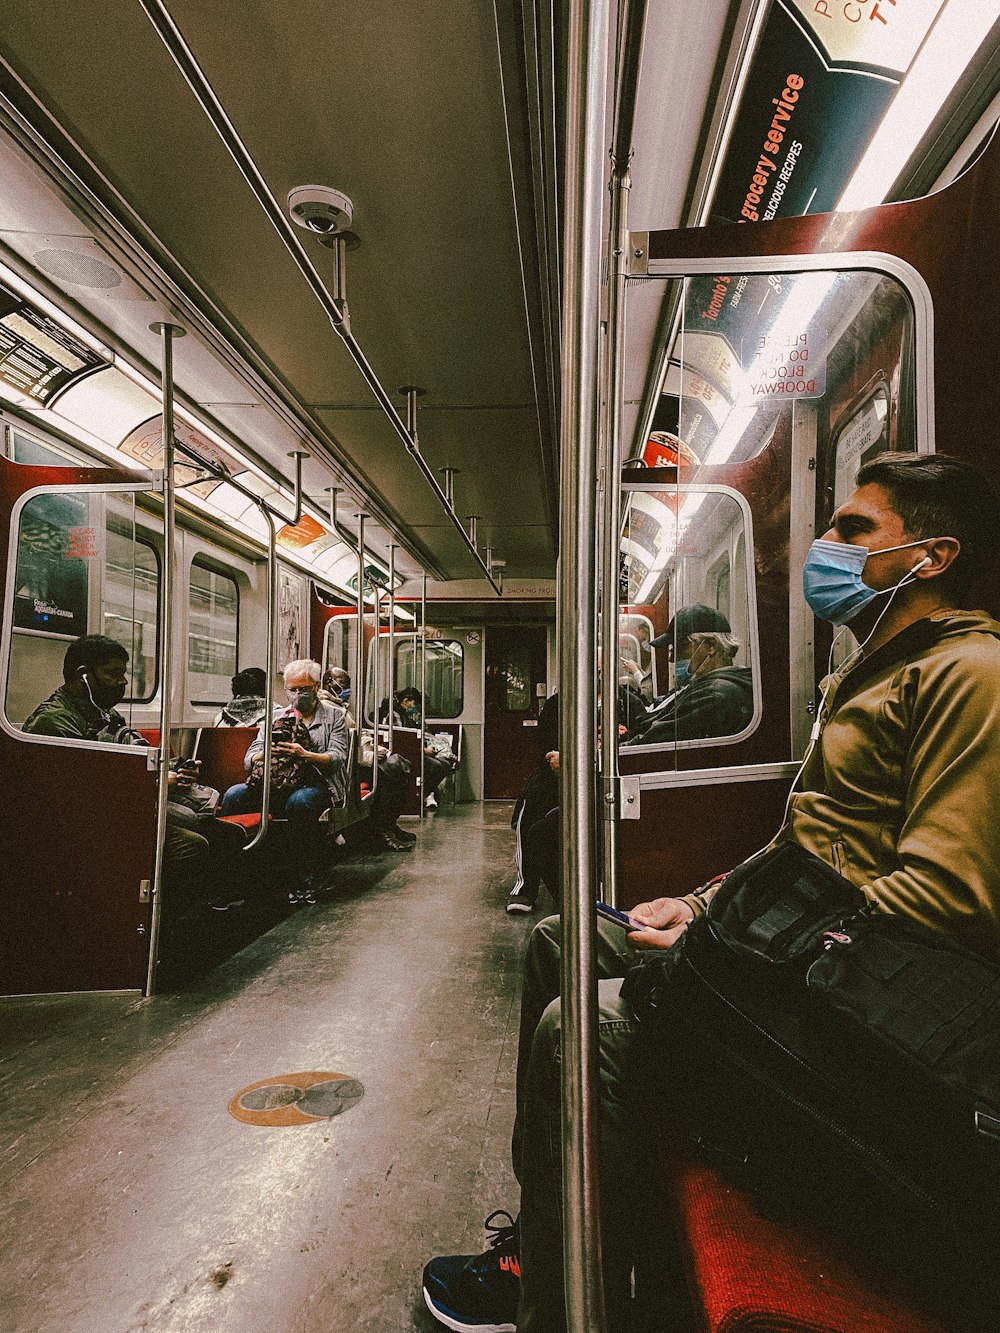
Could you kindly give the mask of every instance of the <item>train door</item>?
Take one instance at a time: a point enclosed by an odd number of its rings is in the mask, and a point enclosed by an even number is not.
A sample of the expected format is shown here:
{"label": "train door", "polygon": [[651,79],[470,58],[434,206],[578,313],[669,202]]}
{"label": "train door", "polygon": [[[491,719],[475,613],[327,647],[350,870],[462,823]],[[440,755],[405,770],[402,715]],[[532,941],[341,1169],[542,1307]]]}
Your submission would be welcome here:
{"label": "train door", "polygon": [[[919,281],[908,282],[905,266],[863,258],[743,261],[744,271],[704,270],[674,282],[675,331],[664,370],[664,413],[675,427],[679,446],[669,466],[627,468],[623,474],[619,644],[633,644],[639,614],[652,626],[645,696],[624,719],[618,760],[627,796],[621,834],[624,903],[686,891],[749,856],[778,830],[789,785],[811,729],[817,680],[854,645],[847,632],[836,638],[810,615],[801,593],[801,569],[808,547],[852,488],[858,465],[877,449],[926,446],[927,412],[914,395],[914,363],[926,360],[928,320]],[[620,646],[619,679],[627,682],[636,665]],[[647,684],[655,668],[656,694]]]}
{"label": "train door", "polygon": [[544,626],[488,628],[486,632],[484,734],[484,799],[514,799],[538,762],[537,731],[539,713],[547,694],[547,632]]}
{"label": "train door", "polygon": [[155,777],[148,750],[103,735],[91,740],[21,730],[37,706],[62,685],[62,664],[68,646],[82,634],[106,634],[129,649],[129,685],[120,709],[127,721],[131,706],[151,701],[157,692],[159,550],[142,535],[136,482],[109,470],[25,466],[0,460],[0,506],[9,540],[3,554],[3,708],[0,717],[0,764],[5,777],[0,839],[0,891],[4,928],[0,935],[0,993],[11,994],[143,988],[149,943],[149,886],[155,839]]}

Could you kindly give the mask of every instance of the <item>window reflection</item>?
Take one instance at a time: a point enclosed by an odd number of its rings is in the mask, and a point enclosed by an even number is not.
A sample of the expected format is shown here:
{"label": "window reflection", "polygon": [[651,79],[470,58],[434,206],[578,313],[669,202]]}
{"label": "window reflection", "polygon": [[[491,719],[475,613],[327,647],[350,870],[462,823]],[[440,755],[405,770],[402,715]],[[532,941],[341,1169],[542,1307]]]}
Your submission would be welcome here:
{"label": "window reflection", "polygon": [[[745,511],[736,495],[721,488],[683,488],[650,490],[630,487],[625,498],[622,546],[623,569],[630,604],[620,618],[619,650],[620,722],[627,728],[621,742],[625,747],[709,743],[747,733],[755,714],[752,629],[746,563]],[[642,624],[648,625],[646,645],[647,674],[637,673],[626,653]]]}

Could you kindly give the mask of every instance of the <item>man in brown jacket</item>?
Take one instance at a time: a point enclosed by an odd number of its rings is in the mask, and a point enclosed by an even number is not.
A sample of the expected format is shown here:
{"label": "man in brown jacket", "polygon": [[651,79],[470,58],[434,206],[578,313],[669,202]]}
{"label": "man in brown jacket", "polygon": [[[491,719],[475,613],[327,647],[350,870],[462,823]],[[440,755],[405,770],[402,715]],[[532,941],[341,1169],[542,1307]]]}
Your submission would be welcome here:
{"label": "man in brown jacket", "polygon": [[[803,767],[776,841],[792,840],[822,859],[864,892],[879,910],[904,914],[968,946],[1000,957],[1000,822],[991,803],[1000,781],[1000,623],[981,612],[961,610],[973,586],[992,565],[1000,543],[1000,499],[988,480],[963,462],[943,455],[882,454],[860,469],[856,489],[834,515],[828,532],[811,548],[802,577],[806,599],[816,615],[838,625],[848,624],[859,647],[822,686],[822,703]],[[433,1315],[451,1329],[557,1333],[565,1327],[561,1240],[559,922],[549,917],[533,931],[525,964],[513,1154],[522,1197],[519,1223],[497,1228],[493,1247],[481,1256],[444,1256],[424,1268],[424,1298]],[[647,928],[626,937],[615,927],[598,924],[602,1197],[605,1285],[612,1328],[617,1328],[627,1306],[637,1220],[628,1184],[637,1141],[628,1087],[635,1071],[632,1019],[619,991],[634,949],[671,948],[711,896],[711,887],[680,898],[660,898],[629,910]]]}

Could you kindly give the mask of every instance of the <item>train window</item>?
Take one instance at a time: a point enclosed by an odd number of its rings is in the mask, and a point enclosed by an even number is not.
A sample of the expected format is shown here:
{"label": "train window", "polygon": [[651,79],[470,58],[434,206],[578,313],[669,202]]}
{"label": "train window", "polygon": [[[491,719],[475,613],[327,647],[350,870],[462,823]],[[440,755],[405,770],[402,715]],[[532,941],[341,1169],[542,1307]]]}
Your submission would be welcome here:
{"label": "train window", "polygon": [[[462,644],[454,640],[426,640],[426,662],[424,719],[454,719],[461,715],[463,708],[464,657]],[[419,639],[407,637],[396,644],[395,685],[397,691],[410,686],[421,689],[421,657]]]}
{"label": "train window", "polygon": [[[750,512],[745,500],[732,490],[717,486],[652,489],[629,485],[624,501],[622,551],[629,603],[623,620],[636,605],[644,608],[642,617],[659,631],[650,639],[650,678],[657,666],[666,692],[638,702],[633,687],[624,698],[619,716],[623,746],[630,748],[695,748],[715,745],[748,735],[760,715],[755,616],[750,593],[752,577],[745,565]],[[620,677],[623,686],[640,684]]]}
{"label": "train window", "polygon": [[502,685],[500,696],[500,707],[507,712],[525,712],[531,709],[533,698],[530,654],[527,650],[516,647],[507,653],[501,665],[500,674]]}
{"label": "train window", "polygon": [[11,454],[13,461],[26,465],[43,466],[68,466],[82,461],[82,456],[77,452],[60,448],[48,442],[42,443],[37,439],[15,428],[10,428]]}
{"label": "train window", "polygon": [[128,649],[130,658],[129,702],[149,702],[155,695],[158,682],[158,589],[160,573],[158,555],[152,543],[139,537],[123,523],[109,516],[107,525],[105,575],[102,599],[102,632]]}
{"label": "train window", "polygon": [[16,560],[7,593],[10,634],[4,707],[7,719],[19,728],[36,706],[62,684],[62,662],[70,642],[83,635],[103,634],[122,644],[129,654],[129,691],[118,710],[127,713],[129,705],[148,701],[156,693],[159,565],[156,551],[138,530],[139,495],[116,488],[45,491],[31,494],[21,506],[16,525]]}
{"label": "train window", "polygon": [[[798,577],[809,545],[851,489],[859,466],[880,450],[914,450],[929,419],[928,385],[919,372],[929,356],[929,313],[918,282],[905,286],[903,267],[891,274],[859,268],[793,270],[791,261],[771,261],[772,271],[700,274],[671,280],[675,327],[666,351],[662,398],[648,445],[636,460],[648,469],[668,467],[658,491],[632,480],[622,550],[628,573],[621,600],[648,606],[659,638],[680,608],[696,603],[728,625],[737,645],[730,667],[754,682],[750,747],[726,756],[699,755],[698,747],[721,744],[728,736],[709,738],[702,723],[676,723],[677,767],[787,761],[806,744],[817,678],[825,672],[830,634],[810,616]],[[660,684],[661,696],[703,669],[706,651],[684,658],[677,635],[673,644],[656,646],[657,655],[672,650],[671,677]],[[753,517],[757,546],[747,523],[741,533],[729,502],[698,498],[702,489],[716,485],[739,497]],[[629,719],[626,745],[650,744],[648,718]],[[677,706],[695,699],[678,691]],[[760,616],[760,645],[754,642]]]}
{"label": "train window", "polygon": [[191,704],[222,704],[229,698],[230,679],[237,669],[239,617],[239,589],[234,578],[217,570],[206,562],[197,559],[192,562],[189,590],[188,670]]}
{"label": "train window", "polygon": [[346,671],[353,677],[356,671],[356,631],[357,619],[356,615],[335,615],[327,622],[325,636],[324,669],[340,668]]}
{"label": "train window", "polygon": [[651,643],[654,633],[651,620],[646,615],[625,612],[619,614],[619,683],[636,690],[647,704],[651,703],[656,691],[656,662]]}

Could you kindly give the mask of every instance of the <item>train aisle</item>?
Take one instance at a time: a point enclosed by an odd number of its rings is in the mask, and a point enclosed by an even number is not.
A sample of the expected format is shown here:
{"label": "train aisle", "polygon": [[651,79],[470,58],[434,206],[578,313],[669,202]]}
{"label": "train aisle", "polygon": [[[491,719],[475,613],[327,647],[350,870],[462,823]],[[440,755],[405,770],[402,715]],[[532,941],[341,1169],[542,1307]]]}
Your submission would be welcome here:
{"label": "train aisle", "polygon": [[[428,820],[412,854],[343,861],[333,902],[300,910],[188,989],[147,1001],[111,996],[1,1001],[0,1084],[3,1093],[0,1328],[11,1333],[273,1333],[430,1330],[418,1285],[422,1264],[433,1253],[482,1248],[484,1215],[514,1197],[509,1162],[521,955],[533,919],[510,919],[502,909],[512,874],[508,804],[444,807]],[[364,1085],[363,1098],[339,1116],[289,1128],[244,1124],[228,1111],[233,1095],[259,1081],[304,1071],[344,1074]]]}

